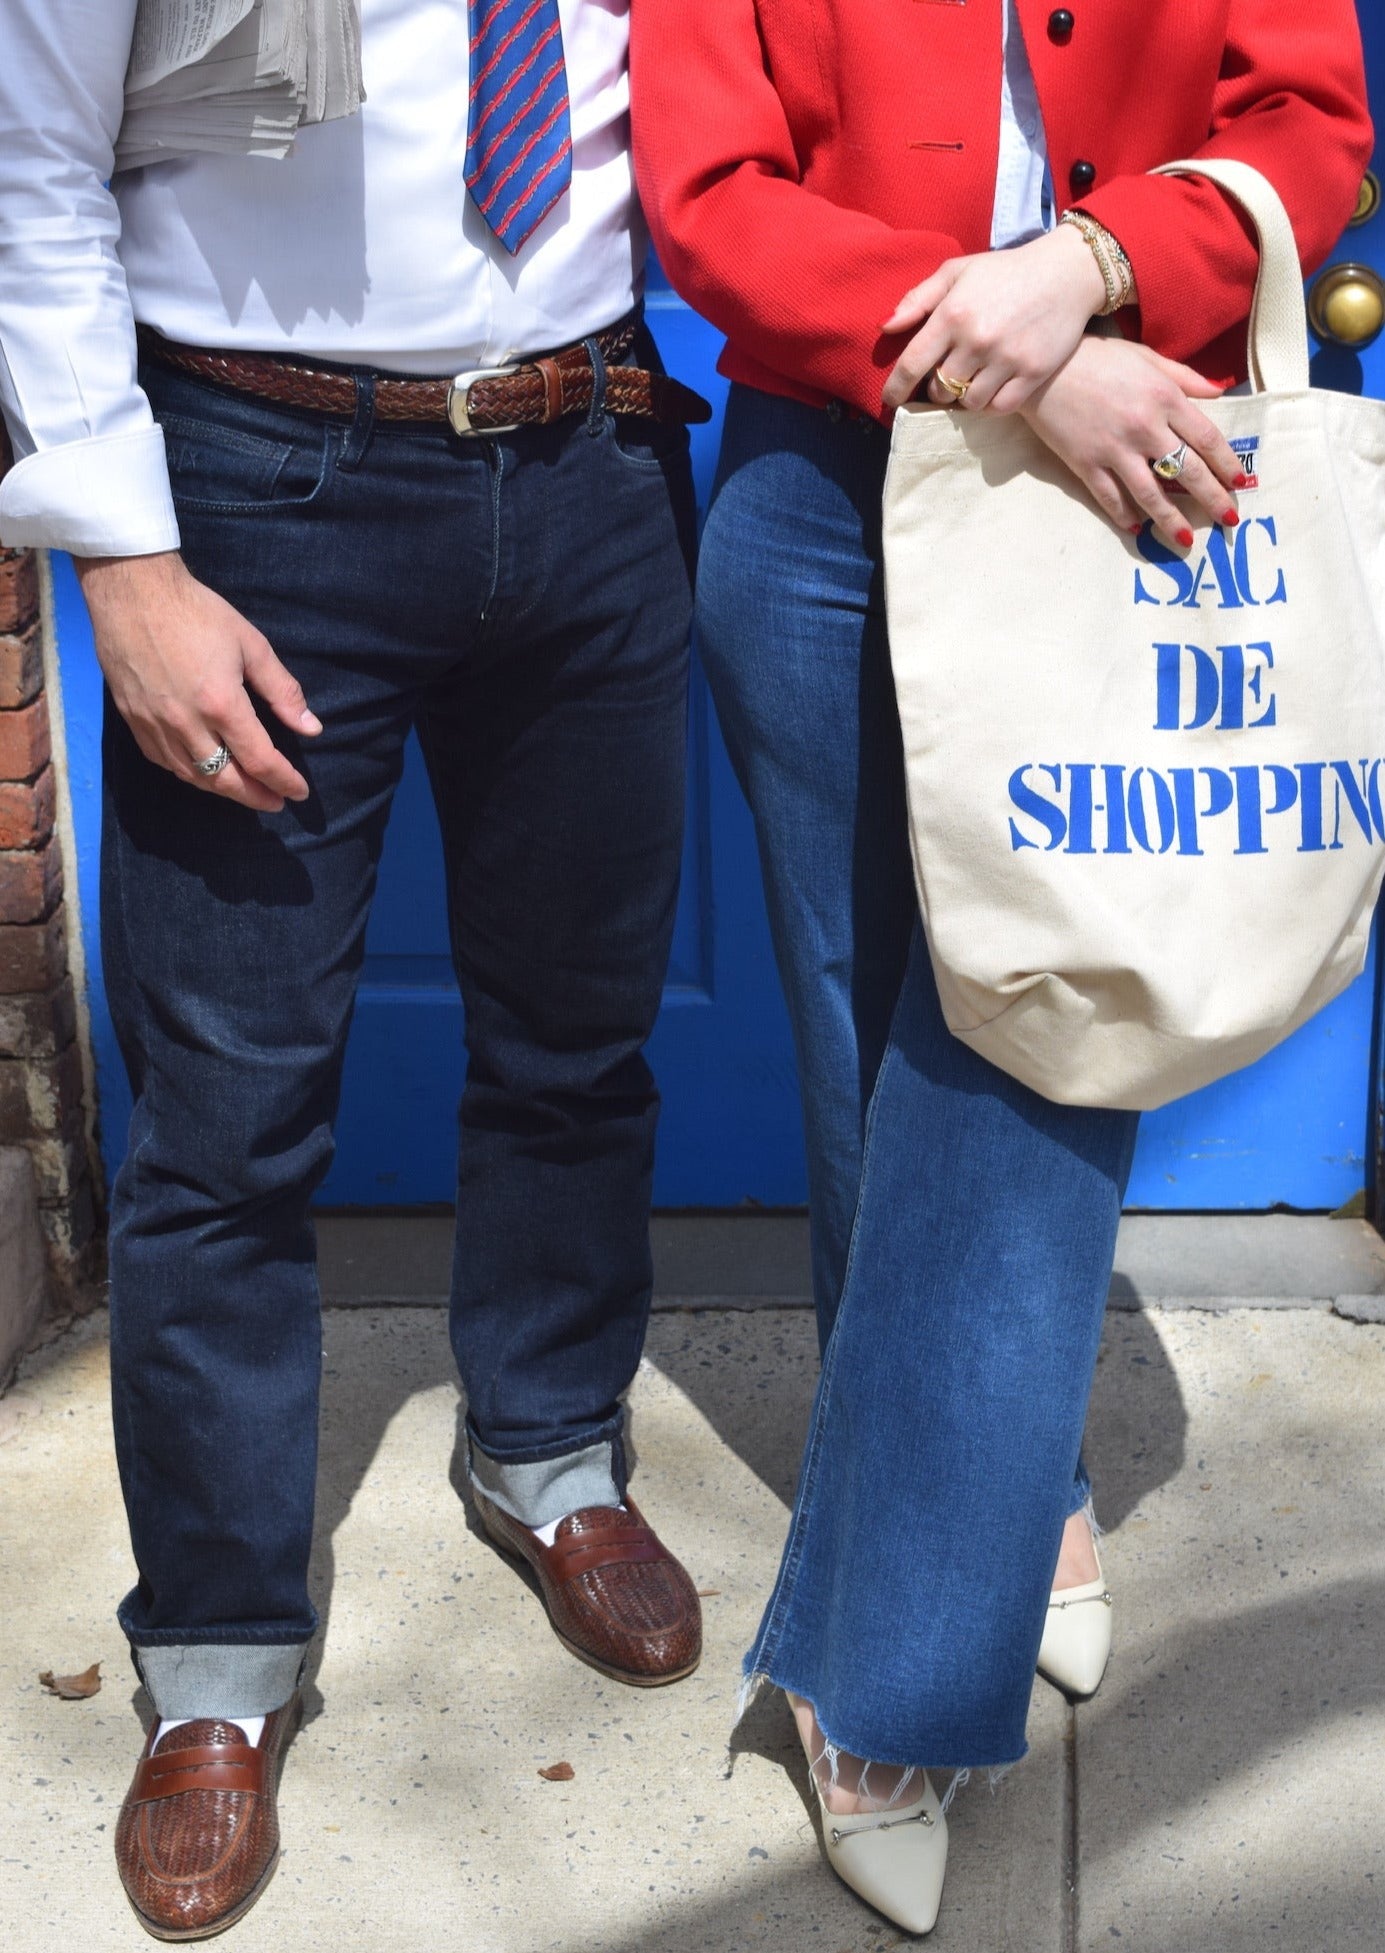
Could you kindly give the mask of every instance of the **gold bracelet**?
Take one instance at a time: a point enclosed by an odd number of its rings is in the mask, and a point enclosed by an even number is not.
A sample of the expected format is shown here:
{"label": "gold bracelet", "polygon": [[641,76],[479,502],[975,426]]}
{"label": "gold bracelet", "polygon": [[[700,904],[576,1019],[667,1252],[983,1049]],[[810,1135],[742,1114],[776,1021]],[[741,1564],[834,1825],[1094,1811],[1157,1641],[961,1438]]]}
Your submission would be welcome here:
{"label": "gold bracelet", "polygon": [[1064,213],[1059,222],[1073,225],[1083,237],[1089,248],[1100,272],[1105,290],[1105,301],[1097,316],[1109,316],[1119,308],[1121,301],[1121,285],[1113,257],[1107,247],[1109,234],[1085,213],[1073,210]]}
{"label": "gold bracelet", "polygon": [[1104,236],[1113,253],[1121,283],[1121,307],[1131,304],[1135,301],[1135,284],[1133,268],[1127,255],[1118,239],[1102,226]]}
{"label": "gold bracelet", "polygon": [[1125,252],[1113,235],[1084,211],[1070,210],[1063,214],[1060,223],[1073,224],[1086,241],[1101,274],[1106,293],[1106,301],[1097,316],[1110,316],[1131,301],[1134,291],[1133,269]]}

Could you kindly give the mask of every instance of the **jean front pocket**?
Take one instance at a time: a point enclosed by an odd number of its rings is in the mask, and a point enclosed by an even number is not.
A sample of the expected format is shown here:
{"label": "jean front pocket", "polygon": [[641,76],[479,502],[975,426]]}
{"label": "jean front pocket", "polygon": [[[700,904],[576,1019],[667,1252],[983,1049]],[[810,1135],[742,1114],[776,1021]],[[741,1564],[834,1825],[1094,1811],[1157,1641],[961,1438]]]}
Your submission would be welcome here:
{"label": "jean front pocket", "polygon": [[618,417],[607,413],[606,432],[612,449],[621,460],[637,468],[653,472],[665,472],[686,467],[690,450],[689,429],[681,423],[669,424],[638,416],[624,415]]}
{"label": "jean front pocket", "polygon": [[312,501],[323,488],[330,467],[331,429],[305,422],[302,430],[276,437],[221,422],[176,412],[158,414],[164,435],[171,484],[178,509],[244,513],[302,506]]}

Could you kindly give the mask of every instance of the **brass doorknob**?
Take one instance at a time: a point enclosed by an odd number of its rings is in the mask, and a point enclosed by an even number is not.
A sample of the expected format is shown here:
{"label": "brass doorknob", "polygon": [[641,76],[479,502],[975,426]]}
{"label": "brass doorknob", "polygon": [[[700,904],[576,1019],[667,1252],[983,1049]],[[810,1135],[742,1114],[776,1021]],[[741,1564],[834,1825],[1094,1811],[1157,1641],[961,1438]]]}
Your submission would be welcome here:
{"label": "brass doorknob", "polygon": [[1363,347],[1375,339],[1385,325],[1385,281],[1370,267],[1357,263],[1339,263],[1328,268],[1316,279],[1309,293],[1308,310],[1310,324],[1320,340],[1351,348]]}
{"label": "brass doorknob", "polygon": [[1376,215],[1381,203],[1381,184],[1375,172],[1368,170],[1365,174],[1359,190],[1355,210],[1349,221],[1349,227],[1357,227],[1368,222]]}

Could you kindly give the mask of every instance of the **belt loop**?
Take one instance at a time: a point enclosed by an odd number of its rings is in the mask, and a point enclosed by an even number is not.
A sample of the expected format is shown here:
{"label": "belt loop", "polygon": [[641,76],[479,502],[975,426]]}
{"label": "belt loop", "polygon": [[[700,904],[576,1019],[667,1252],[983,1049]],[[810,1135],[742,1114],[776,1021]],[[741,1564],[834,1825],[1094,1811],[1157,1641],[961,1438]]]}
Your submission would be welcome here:
{"label": "belt loop", "polygon": [[597,436],[602,430],[604,422],[607,374],[604,357],[597,339],[593,335],[582,342],[591,361],[593,373],[593,396],[587,424],[588,435]]}
{"label": "belt loop", "polygon": [[350,472],[359,467],[368,450],[373,432],[375,413],[375,376],[367,372],[355,374],[356,402],[355,413],[351,424],[342,437],[337,464],[340,469]]}

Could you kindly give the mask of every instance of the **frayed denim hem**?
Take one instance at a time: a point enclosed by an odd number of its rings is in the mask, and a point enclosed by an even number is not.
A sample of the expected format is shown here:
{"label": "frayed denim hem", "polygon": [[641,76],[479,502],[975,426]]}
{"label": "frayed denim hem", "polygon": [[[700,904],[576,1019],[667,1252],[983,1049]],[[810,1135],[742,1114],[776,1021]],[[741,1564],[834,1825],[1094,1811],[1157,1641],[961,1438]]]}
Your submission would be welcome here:
{"label": "frayed denim hem", "polygon": [[[861,1756],[863,1761],[898,1769],[923,1769],[953,1773],[941,1803],[945,1812],[955,1795],[968,1783],[974,1774],[983,1771],[993,1794],[1007,1775],[1028,1753],[1028,1743],[1023,1741],[1018,1753],[993,1760],[962,1762],[935,1757],[926,1762],[899,1755],[876,1755],[866,1758],[860,1750],[841,1740],[823,1725],[819,1716],[826,1754],[835,1774],[836,1757],[841,1754]],[[731,1736],[760,1695],[770,1687],[813,1703],[812,1689],[782,1680],[768,1672],[749,1666],[748,1659],[736,1705]],[[734,1761],[728,1737],[728,1777]],[[981,1750],[993,1747],[982,1743]]]}

